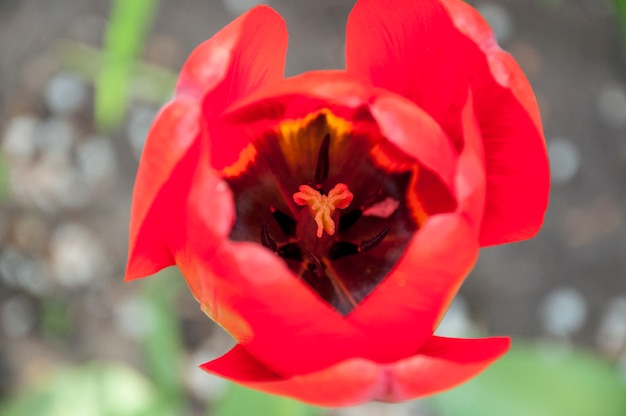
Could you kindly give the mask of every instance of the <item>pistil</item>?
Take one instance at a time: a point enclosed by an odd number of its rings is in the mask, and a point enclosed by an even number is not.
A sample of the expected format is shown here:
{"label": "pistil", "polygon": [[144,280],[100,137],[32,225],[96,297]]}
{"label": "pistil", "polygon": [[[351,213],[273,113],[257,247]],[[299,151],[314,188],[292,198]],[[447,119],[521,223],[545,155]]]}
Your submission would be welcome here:
{"label": "pistil", "polygon": [[326,195],[321,194],[320,192],[307,185],[301,185],[298,192],[294,193],[293,198],[295,203],[302,206],[308,206],[317,226],[317,230],[316,237],[321,238],[325,230],[330,237],[335,234],[336,227],[333,215],[336,209],[344,209],[348,207],[354,196],[350,191],[347,185],[339,183]]}

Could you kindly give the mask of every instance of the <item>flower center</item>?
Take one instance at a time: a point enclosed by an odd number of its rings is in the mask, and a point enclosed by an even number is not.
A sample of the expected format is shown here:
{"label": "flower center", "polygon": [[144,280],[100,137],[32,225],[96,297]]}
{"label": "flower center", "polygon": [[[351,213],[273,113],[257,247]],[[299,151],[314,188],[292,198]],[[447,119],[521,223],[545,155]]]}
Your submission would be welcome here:
{"label": "flower center", "polygon": [[280,121],[274,128],[251,140],[251,144],[242,152],[238,161],[220,172],[234,193],[237,218],[230,239],[258,242],[282,258],[292,271],[341,314],[349,314],[376,287],[393,268],[404,252],[406,246],[423,221],[430,215],[455,209],[454,199],[435,175],[420,166],[383,138],[370,115],[354,109],[353,121],[338,117],[325,108],[300,119]]}
{"label": "flower center", "polygon": [[337,208],[344,209],[348,207],[354,196],[345,184],[339,183],[327,195],[323,195],[318,191],[307,185],[301,185],[298,192],[293,195],[294,202],[298,205],[304,206],[308,206],[317,226],[317,230],[316,234],[317,238],[321,238],[324,231],[330,236],[335,235],[335,221],[332,216]]}

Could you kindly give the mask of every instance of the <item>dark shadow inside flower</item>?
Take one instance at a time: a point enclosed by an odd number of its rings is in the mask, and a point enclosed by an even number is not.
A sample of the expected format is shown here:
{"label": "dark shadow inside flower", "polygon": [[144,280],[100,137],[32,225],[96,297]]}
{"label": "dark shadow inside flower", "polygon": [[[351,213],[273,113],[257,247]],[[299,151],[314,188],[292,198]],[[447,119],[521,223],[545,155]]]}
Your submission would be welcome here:
{"label": "dark shadow inside flower", "polygon": [[324,108],[297,119],[284,119],[269,125],[242,151],[238,161],[220,172],[234,193],[237,219],[230,236],[232,240],[257,242],[275,253],[323,299],[343,315],[349,314],[384,278],[399,260],[413,235],[430,215],[452,211],[457,207],[454,197],[438,177],[383,138],[367,109],[355,109],[350,120],[337,116],[331,110]]}

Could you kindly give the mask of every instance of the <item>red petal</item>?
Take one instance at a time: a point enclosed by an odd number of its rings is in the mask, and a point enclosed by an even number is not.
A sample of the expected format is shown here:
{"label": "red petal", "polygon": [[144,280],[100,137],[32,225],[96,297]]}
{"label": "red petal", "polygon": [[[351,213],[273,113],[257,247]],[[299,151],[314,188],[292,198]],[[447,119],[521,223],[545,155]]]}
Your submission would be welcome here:
{"label": "red petal", "polygon": [[475,91],[476,110],[483,134],[487,163],[487,199],[480,240],[482,246],[521,240],[533,237],[541,227],[548,202],[549,184],[549,168],[541,121],[535,97],[530,85],[517,63],[511,55],[500,49],[489,26],[476,10],[460,0],[441,0],[452,17],[455,27],[472,40],[486,57],[480,64],[480,77],[475,70],[476,79],[472,86]]}
{"label": "red petal", "polygon": [[461,126],[463,135],[465,142],[463,149],[460,155],[456,175],[456,193],[460,211],[466,213],[472,222],[477,236],[480,232],[482,218],[484,213],[486,188],[485,167],[485,157],[480,128],[474,110],[472,93],[469,93],[463,110]]}
{"label": "red petal", "polygon": [[398,362],[393,366],[390,377],[393,381],[392,387],[386,399],[390,401],[400,401],[435,394],[457,386],[476,376],[507,352],[510,346],[510,339],[505,337],[474,339],[445,338],[433,336],[420,350],[418,355]]}
{"label": "red petal", "polygon": [[275,394],[284,395],[317,405],[334,407],[354,405],[372,400],[380,400],[392,402],[408,400],[422,397],[446,390],[464,382],[480,373],[508,350],[510,342],[508,338],[466,339],[459,339],[432,337],[418,354],[394,363],[382,364],[359,358],[352,358],[319,371],[304,375],[284,378],[266,368],[243,348],[239,345],[223,356],[201,366],[205,371],[224,377],[248,387]]}
{"label": "red petal", "polygon": [[[274,10],[267,6],[257,6],[231,23],[212,38],[196,48],[183,67],[177,87],[177,96],[189,95],[199,100],[203,100],[204,114],[207,120],[219,115],[230,105],[236,101],[247,96],[263,86],[275,83],[283,79],[287,40],[287,30],[284,20]],[[230,164],[248,143],[239,137],[217,138],[211,137],[211,163],[218,170]]]}
{"label": "red petal", "polygon": [[[431,217],[416,236],[398,266],[348,318],[344,318],[319,298],[272,253],[257,244],[225,241],[218,249],[210,248],[206,242],[192,240],[186,251],[177,257],[177,261],[193,293],[209,316],[223,327],[265,366],[284,376],[309,373],[355,356],[363,357],[379,362],[394,361],[411,354],[429,337],[476,258],[477,248],[474,232],[462,216],[450,214]],[[210,233],[199,220],[194,226],[195,235],[205,236]]]}
{"label": "red petal", "polygon": [[467,69],[476,58],[476,52],[471,47],[470,42],[454,29],[447,14],[438,0],[359,0],[349,16],[347,27],[346,64],[348,72],[364,77],[377,86],[403,95],[425,110],[440,123],[450,111],[458,111],[464,102],[463,95],[467,93],[469,74]]}
{"label": "red petal", "polygon": [[457,156],[452,143],[438,124],[428,114],[408,100],[394,94],[387,94],[379,90],[379,95],[370,105],[370,109],[383,135],[391,142],[438,175],[451,190],[453,186],[454,176],[456,174]]}
{"label": "red petal", "polygon": [[306,402],[317,405],[334,407],[354,405],[378,398],[383,396],[386,387],[386,378],[383,369],[371,361],[355,358],[344,361],[316,372],[303,375],[284,378],[266,368],[242,347],[238,345],[223,356],[213,361],[204,364],[200,367],[208,372],[231,380],[247,387],[270,393],[291,397]]}
{"label": "red petal", "polygon": [[[278,373],[290,375],[314,371],[367,350],[367,335],[354,328],[292,273],[278,256],[256,243],[224,241],[216,250],[199,241],[192,241],[185,252],[181,252],[177,258],[177,262],[193,294],[198,300],[205,313],[224,328],[260,361]],[[203,236],[206,228],[200,227],[193,232]]]}
{"label": "red petal", "polygon": [[[239,17],[193,51],[182,68],[176,89],[176,96],[189,96],[199,101],[205,98],[208,116],[221,114],[228,105],[265,85],[279,81],[283,78],[285,57],[287,45],[287,31],[285,23],[281,16],[268,6],[257,6]],[[205,97],[210,92],[210,97]]]}
{"label": "red petal", "polygon": [[[183,67],[176,90],[176,99],[161,111],[149,132],[136,178],[131,215],[129,253],[126,275],[127,280],[146,276],[174,263],[174,252],[184,240],[183,228],[173,220],[180,221],[185,215],[185,203],[201,151],[200,136],[205,132],[204,124],[219,114],[232,102],[266,84],[282,79],[287,38],[285,24],[281,17],[269,7],[259,6],[240,17],[194,51]],[[232,140],[213,144],[214,157],[220,157],[220,152],[229,151],[239,153],[238,144]]]}
{"label": "red petal", "polygon": [[416,0],[400,2],[387,0],[360,0],[350,14],[347,30],[347,67],[349,72],[369,79],[374,85],[402,94],[423,108],[442,125],[459,150],[465,142],[459,130],[462,107],[470,85],[474,95],[474,103],[485,147],[487,172],[487,199],[481,233],[481,245],[487,245],[508,242],[532,237],[541,226],[547,203],[549,180],[546,152],[536,102],[528,82],[511,56],[499,48],[486,24],[474,9],[459,0]]}
{"label": "red petal", "polygon": [[[382,362],[394,361],[411,353],[428,337],[475,260],[477,249],[476,235],[464,215],[453,214],[432,217],[420,231],[398,267],[368,299],[346,320],[322,301],[272,253],[256,244],[224,242],[216,251],[207,247],[206,239],[191,244],[178,262],[194,294],[208,314],[225,328],[266,366],[283,375],[308,373],[356,355]],[[239,103],[224,118],[248,125],[260,117],[292,118],[302,111],[307,114],[322,105],[361,108],[370,103],[391,141],[419,160],[423,157],[453,181],[457,156],[445,135],[430,118],[409,102],[395,95],[373,91],[340,72],[323,73],[319,72],[287,80],[269,91],[260,91],[250,98],[255,104]],[[203,236],[210,235],[215,219],[206,208],[211,193],[199,191],[197,201],[191,201],[187,215],[194,218],[193,233]],[[420,126],[424,126],[419,132],[429,146],[421,146],[405,140]],[[319,346],[320,338],[326,341]]]}
{"label": "red petal", "polygon": [[380,362],[393,361],[411,354],[430,336],[475,262],[478,254],[478,247],[475,232],[464,215],[454,214],[443,214],[431,217],[413,238],[397,265],[392,271],[374,290],[346,319],[350,323],[368,334],[368,341],[373,351],[366,357]]}
{"label": "red petal", "polygon": [[[229,108],[226,121],[249,125],[259,122],[264,119],[274,124],[286,119],[303,117],[322,108],[328,108],[340,117],[350,118],[353,114],[345,114],[347,108],[351,110],[368,107],[383,134],[390,142],[434,172],[452,189],[458,156],[445,133],[429,115],[409,101],[398,95],[379,89],[373,89],[370,85],[351,75],[341,71],[315,71],[289,78],[280,83],[261,90],[245,98]],[[261,128],[248,127],[247,131],[253,136],[246,136],[246,132],[220,131],[219,135],[244,137],[247,143]],[[412,140],[417,136],[421,140]]]}
{"label": "red petal", "polygon": [[198,148],[197,139],[199,132],[199,108],[195,103],[187,100],[179,100],[170,103],[161,110],[149,132],[137,174],[133,196],[130,225],[129,255],[126,272],[126,280],[143,277],[154,273],[163,268],[174,264],[170,238],[179,239],[175,234],[179,228],[172,221],[175,213],[179,211],[184,192],[189,189],[191,177],[197,160],[197,151],[189,151]]}
{"label": "red petal", "polygon": [[227,112],[235,117],[246,119],[253,121],[263,117],[279,120],[304,116],[323,107],[332,107],[338,105],[353,109],[366,104],[373,94],[371,85],[357,77],[338,70],[326,70],[324,71],[311,71],[285,79],[281,82],[259,90],[239,101],[229,108]]}

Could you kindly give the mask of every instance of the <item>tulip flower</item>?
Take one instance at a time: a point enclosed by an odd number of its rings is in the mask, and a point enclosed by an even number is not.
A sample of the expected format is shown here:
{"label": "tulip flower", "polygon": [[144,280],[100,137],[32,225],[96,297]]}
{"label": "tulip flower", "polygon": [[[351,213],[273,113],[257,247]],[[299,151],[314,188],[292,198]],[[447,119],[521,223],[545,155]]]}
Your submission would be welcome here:
{"label": "tulip flower", "polygon": [[174,99],[159,112],[149,133],[137,175],[132,206],[127,280],[148,276],[167,266],[177,265],[204,312],[233,336],[238,345],[221,357],[202,366],[204,370],[252,388],[326,406],[352,405],[371,400],[402,401],[437,393],[474,377],[508,350],[509,338],[457,339],[432,335],[467,274],[472,270],[480,247],[531,238],[544,221],[549,184],[546,151],[538,109],[532,90],[513,57],[499,48],[489,27],[474,9],[459,0],[358,0],[347,22],[346,70],[313,71],[289,78],[283,78],[287,36],[284,20],[268,6],[254,7],[194,50],[181,70]]}

